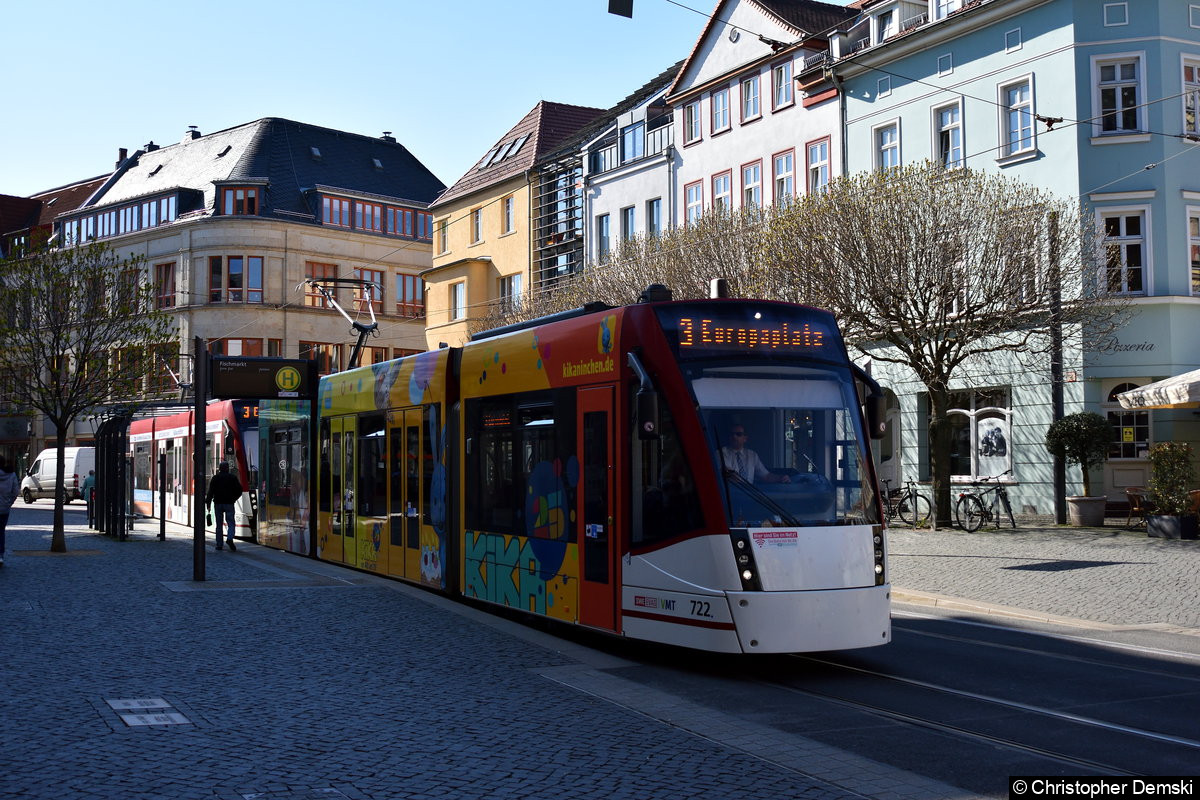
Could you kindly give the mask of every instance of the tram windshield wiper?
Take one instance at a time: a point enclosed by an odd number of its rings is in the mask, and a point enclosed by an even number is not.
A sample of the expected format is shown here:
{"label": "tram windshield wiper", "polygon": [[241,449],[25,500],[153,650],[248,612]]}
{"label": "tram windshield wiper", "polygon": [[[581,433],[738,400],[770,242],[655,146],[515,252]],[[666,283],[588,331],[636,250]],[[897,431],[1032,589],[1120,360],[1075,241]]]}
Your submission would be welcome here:
{"label": "tram windshield wiper", "polygon": [[762,505],[775,514],[786,524],[800,526],[801,522],[794,517],[771,497],[746,479],[735,470],[725,469],[725,477],[744,491]]}

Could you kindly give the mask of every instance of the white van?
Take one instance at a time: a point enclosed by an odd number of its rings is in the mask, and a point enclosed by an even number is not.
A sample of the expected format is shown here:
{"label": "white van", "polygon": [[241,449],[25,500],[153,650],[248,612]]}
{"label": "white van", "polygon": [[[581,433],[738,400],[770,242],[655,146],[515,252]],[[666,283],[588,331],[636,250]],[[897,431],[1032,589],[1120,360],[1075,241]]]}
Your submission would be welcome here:
{"label": "white van", "polygon": [[[35,460],[21,483],[21,495],[26,503],[32,503],[39,498],[53,498],[57,471],[57,449],[46,449],[41,452]],[[95,468],[95,447],[67,447],[64,451],[65,466],[64,477],[66,489],[64,496],[65,503],[82,498],[82,484],[89,471]]]}

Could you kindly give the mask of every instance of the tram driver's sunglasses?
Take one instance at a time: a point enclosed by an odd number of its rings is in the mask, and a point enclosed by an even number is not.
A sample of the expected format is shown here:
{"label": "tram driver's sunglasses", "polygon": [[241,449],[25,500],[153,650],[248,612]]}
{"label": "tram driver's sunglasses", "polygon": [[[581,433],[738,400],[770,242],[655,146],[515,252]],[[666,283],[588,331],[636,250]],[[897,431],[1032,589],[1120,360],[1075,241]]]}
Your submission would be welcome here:
{"label": "tram driver's sunglasses", "polygon": [[743,431],[732,431],[733,435],[739,437],[745,437],[748,435]]}

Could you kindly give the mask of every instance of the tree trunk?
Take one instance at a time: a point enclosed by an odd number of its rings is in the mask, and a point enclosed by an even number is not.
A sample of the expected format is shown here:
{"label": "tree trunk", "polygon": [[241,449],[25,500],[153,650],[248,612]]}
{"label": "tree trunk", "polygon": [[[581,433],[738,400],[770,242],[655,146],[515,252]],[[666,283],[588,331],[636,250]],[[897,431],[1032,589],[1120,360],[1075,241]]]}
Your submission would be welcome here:
{"label": "tree trunk", "polygon": [[55,425],[58,432],[56,447],[57,457],[53,523],[52,531],[51,552],[60,553],[68,552],[65,541],[63,498],[66,490],[65,483],[65,435],[66,427],[58,420],[51,420]]}
{"label": "tree trunk", "polygon": [[929,453],[935,513],[937,527],[951,527],[953,523],[953,506],[951,490],[951,472],[950,457],[952,432],[947,415],[949,396],[947,391],[929,389],[930,411],[929,436]]}

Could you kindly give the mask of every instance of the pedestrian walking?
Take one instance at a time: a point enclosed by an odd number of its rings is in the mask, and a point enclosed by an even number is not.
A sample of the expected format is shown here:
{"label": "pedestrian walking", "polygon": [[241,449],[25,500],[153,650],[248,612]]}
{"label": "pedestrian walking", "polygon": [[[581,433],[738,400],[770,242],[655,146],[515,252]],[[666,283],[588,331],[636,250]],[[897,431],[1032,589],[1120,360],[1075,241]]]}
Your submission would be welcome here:
{"label": "pedestrian walking", "polygon": [[19,484],[16,474],[9,470],[7,459],[0,455],[0,566],[3,566],[6,549],[5,533],[11,508],[19,494]]}
{"label": "pedestrian walking", "polygon": [[87,514],[87,525],[92,526],[95,521],[95,502],[96,478],[95,469],[89,471],[82,484],[82,493],[86,504]]}
{"label": "pedestrian walking", "polygon": [[222,533],[223,523],[228,532],[226,540],[230,550],[236,552],[236,546],[234,542],[234,505],[243,492],[240,479],[231,473],[229,463],[222,460],[217,473],[210,480],[205,499],[205,505],[213,504],[216,515],[216,550],[222,550]]}

